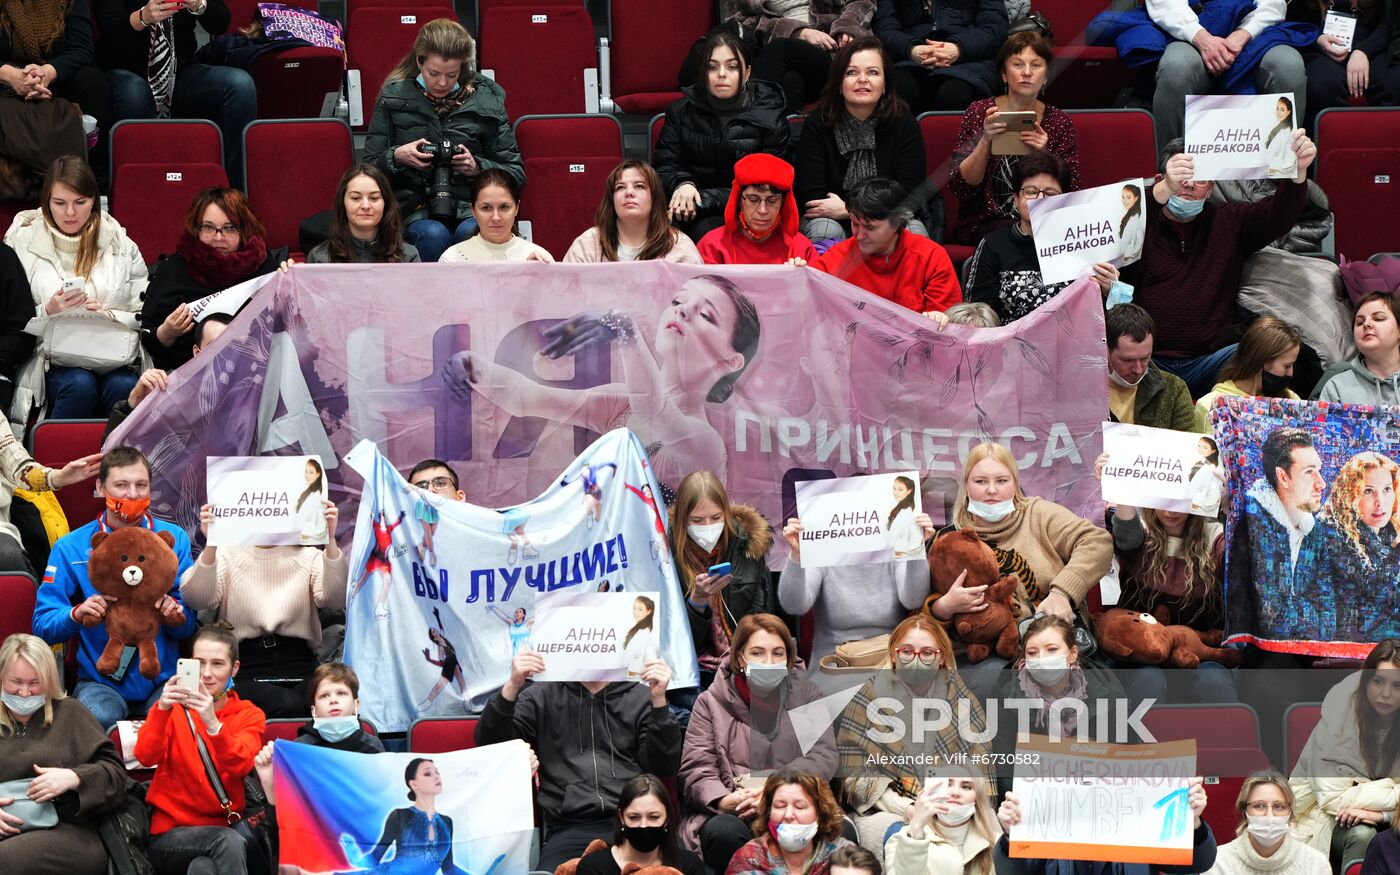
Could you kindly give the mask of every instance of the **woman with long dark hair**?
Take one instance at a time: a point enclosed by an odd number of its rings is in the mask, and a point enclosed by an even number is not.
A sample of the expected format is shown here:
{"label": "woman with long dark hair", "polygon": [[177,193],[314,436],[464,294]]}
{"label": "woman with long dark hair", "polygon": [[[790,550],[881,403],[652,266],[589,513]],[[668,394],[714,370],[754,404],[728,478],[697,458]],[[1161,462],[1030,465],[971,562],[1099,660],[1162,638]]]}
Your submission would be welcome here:
{"label": "woman with long dark hair", "polygon": [[547,250],[515,234],[521,199],[521,185],[512,175],[498,168],[484,170],[476,179],[472,197],[472,211],[478,223],[478,233],[470,238],[447,249],[438,261],[443,262],[510,262],[533,261],[551,263],[555,260]]}
{"label": "woman with long dark hair", "polygon": [[1265,138],[1264,152],[1269,156],[1269,178],[1291,178],[1297,173],[1296,159],[1292,147],[1294,121],[1294,110],[1292,98],[1280,97],[1277,102],[1275,111],[1277,122]]}
{"label": "woman with long dark hair", "polygon": [[630,627],[623,640],[622,647],[628,657],[628,671],[630,679],[639,678],[644,664],[648,657],[648,651],[653,649],[655,600],[647,596],[639,596],[634,600],[633,613],[634,625]]}
{"label": "woman with long dark hair", "polygon": [[[1125,211],[1119,225],[1119,236],[1124,248],[1124,265],[1131,263],[1140,257],[1146,224],[1132,221],[1142,214],[1142,191],[1138,186],[1129,184],[1123,187],[1121,198]],[[1129,257],[1126,253],[1137,251],[1140,255]]]}
{"label": "woman with long dark hair", "polygon": [[1197,450],[1202,458],[1191,467],[1189,481],[1191,490],[1192,512],[1210,518],[1218,517],[1225,480],[1224,470],[1221,464],[1218,446],[1214,438],[1210,436],[1202,436],[1197,444]]}
{"label": "woman with long dark hair", "polygon": [[889,512],[886,527],[890,534],[895,557],[901,559],[922,550],[924,542],[924,531],[916,522],[915,500],[917,496],[917,486],[912,478],[905,476],[896,476],[892,491],[897,504]]}
{"label": "woman with long dark hair", "polygon": [[1394,782],[1400,771],[1400,640],[1392,638],[1378,642],[1364,661],[1362,670],[1345,678],[1328,692],[1323,702],[1321,719],[1310,736],[1289,780],[1295,796],[1296,835],[1316,849],[1329,854],[1334,865],[1365,857],[1368,844],[1400,804],[1400,791]]}
{"label": "woman with long dark hair", "polygon": [[417,248],[405,241],[403,224],[390,180],[379,168],[367,162],[360,162],[346,171],[338,185],[330,218],[329,233],[326,240],[311,249],[306,258],[308,264],[333,263],[414,263],[420,260]]}
{"label": "woman with long dark hair", "polygon": [[[426,875],[437,872],[456,872],[453,856],[454,825],[451,818],[436,811],[436,800],[443,792],[442,776],[432,759],[415,757],[406,766],[404,776],[410,806],[391,811],[386,819],[378,841],[368,851],[355,848],[351,839],[342,837],[348,860],[358,869],[367,868],[383,875]],[[380,864],[392,846],[394,850],[393,860]]]}
{"label": "woman with long dark hair", "polygon": [[294,511],[301,524],[302,542],[310,544],[321,544],[326,542],[332,533],[328,532],[324,515],[325,485],[324,471],[320,462],[314,459],[308,459],[305,466],[305,479],[307,484],[296,500]]}
{"label": "woman with long dark hair", "polygon": [[1210,434],[1209,414],[1217,397],[1274,397],[1300,400],[1289,386],[1301,348],[1301,335],[1295,327],[1277,318],[1262,315],[1251,323],[1244,333],[1233,355],[1220,370],[1213,390],[1201,397],[1194,406],[1195,430],[1203,434]]}
{"label": "woman with long dark hair", "polygon": [[691,239],[670,225],[664,187],[656,171],[644,161],[629,159],[617,165],[608,177],[604,194],[595,213],[595,225],[575,238],[564,258],[563,262],[610,262],[656,260],[693,264],[703,263]]}
{"label": "woman with long dark hair", "polygon": [[617,816],[610,847],[584,856],[578,863],[577,875],[619,875],[626,866],[634,864],[645,869],[652,867],[671,867],[686,875],[706,875],[705,865],[698,856],[678,845],[673,802],[664,784],[654,774],[642,773],[627,781],[620,790],[616,812]]}

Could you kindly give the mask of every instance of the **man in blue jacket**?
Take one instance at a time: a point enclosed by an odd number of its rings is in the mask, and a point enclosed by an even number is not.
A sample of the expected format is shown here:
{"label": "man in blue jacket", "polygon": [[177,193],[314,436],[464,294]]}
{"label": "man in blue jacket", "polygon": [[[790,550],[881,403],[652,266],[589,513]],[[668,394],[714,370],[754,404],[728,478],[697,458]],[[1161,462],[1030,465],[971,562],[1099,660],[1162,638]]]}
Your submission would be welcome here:
{"label": "man in blue jacket", "polygon": [[[178,656],[177,642],[193,635],[196,625],[194,612],[183,609],[177,582],[192,565],[189,539],[181,528],[150,516],[150,463],[139,450],[123,446],[107,451],[99,468],[98,489],[107,506],[96,520],[68,534],[54,544],[38,595],[33,620],[33,633],[51,644],[61,644],[78,635],[79,680],[74,697],[92,712],[102,726],[108,727],[132,713],[142,717],[159,697],[165,681],[174,673]],[[104,618],[109,598],[96,592],[89,579],[87,566],[93,534],[133,526],[172,533],[179,568],[169,594],[162,596],[156,607],[172,625],[161,625],[156,641],[162,672],[151,680],[139,674],[134,646],[125,648],[118,669],[110,676],[99,675],[95,666],[109,640],[104,623],[84,627],[83,618]]]}

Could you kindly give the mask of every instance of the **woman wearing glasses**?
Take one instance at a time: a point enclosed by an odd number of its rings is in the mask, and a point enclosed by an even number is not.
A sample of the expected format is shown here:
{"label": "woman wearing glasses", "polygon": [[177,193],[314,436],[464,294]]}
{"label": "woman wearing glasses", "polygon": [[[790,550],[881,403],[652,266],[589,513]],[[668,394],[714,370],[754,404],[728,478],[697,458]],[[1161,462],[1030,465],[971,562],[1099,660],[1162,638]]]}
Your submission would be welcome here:
{"label": "woman wearing glasses", "polygon": [[1270,770],[1252,773],[1244,782],[1236,804],[1240,819],[1234,840],[1218,848],[1215,864],[1207,875],[1251,875],[1267,871],[1286,872],[1295,875],[1328,875],[1331,869],[1327,856],[1291,835],[1294,796],[1287,780],[1277,772]]}
{"label": "woman wearing glasses", "polygon": [[187,304],[274,270],[289,256],[286,247],[269,251],[264,240],[264,230],[243,193],[232,188],[210,188],[197,193],[185,218],[183,230],[174,255],[164,257],[156,267],[147,290],[141,317],[144,344],[157,367],[170,372],[191,358],[196,335]]}
{"label": "woman wearing glasses", "polygon": [[[1073,189],[1070,167],[1052,152],[1037,149],[1022,157],[1016,164],[1010,178],[1019,222],[988,233],[979,243],[968,265],[965,300],[986,303],[994,309],[1005,324],[1025,316],[1054,297],[1070,283],[1045,284],[1040,271],[1030,219],[1030,203],[1041,197],[1052,197]],[[1119,270],[1109,262],[1094,264],[1092,276],[1105,293],[1118,280]]]}
{"label": "woman wearing glasses", "polygon": [[[962,756],[988,752],[984,744],[963,741],[985,731],[985,716],[980,704],[958,675],[949,637],[941,625],[924,612],[902,620],[891,633],[886,662],[853,699],[837,722],[837,742],[844,782],[844,799],[857,828],[860,846],[883,852],[887,840],[911,823],[929,764],[959,762]],[[952,718],[944,729],[923,733],[903,732],[891,742],[888,723],[877,715],[889,715],[899,702],[898,714],[914,714],[915,700],[942,700],[953,708]],[[986,777],[980,770],[974,777]]]}

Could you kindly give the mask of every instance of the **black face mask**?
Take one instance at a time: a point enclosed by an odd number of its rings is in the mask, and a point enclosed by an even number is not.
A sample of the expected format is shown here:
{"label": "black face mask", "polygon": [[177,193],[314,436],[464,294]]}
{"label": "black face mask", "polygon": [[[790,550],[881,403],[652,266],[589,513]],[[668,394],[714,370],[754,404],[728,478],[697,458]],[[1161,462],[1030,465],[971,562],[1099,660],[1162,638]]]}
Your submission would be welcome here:
{"label": "black face mask", "polygon": [[1264,397],[1279,398],[1285,397],[1290,383],[1290,378],[1274,374],[1264,369],[1262,376],[1260,395]]}
{"label": "black face mask", "polygon": [[635,827],[623,826],[622,830],[624,838],[632,848],[644,854],[650,853],[658,848],[668,831],[668,827],[663,826],[655,827]]}

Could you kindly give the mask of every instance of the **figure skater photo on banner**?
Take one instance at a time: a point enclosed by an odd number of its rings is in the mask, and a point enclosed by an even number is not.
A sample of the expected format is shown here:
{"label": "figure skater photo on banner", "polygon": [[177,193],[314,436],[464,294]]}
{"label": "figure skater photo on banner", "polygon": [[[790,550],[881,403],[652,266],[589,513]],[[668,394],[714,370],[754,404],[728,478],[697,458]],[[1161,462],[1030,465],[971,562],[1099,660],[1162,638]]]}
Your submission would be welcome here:
{"label": "figure skater photo on banner", "polygon": [[726,402],[759,351],[760,320],[753,302],[729,279],[710,273],[691,278],[678,289],[658,319],[650,346],[632,316],[619,310],[583,312],[544,332],[546,344],[539,353],[549,359],[575,355],[598,343],[619,345],[622,380],[584,390],[546,386],[475,351],[458,352],[445,365],[444,378],[450,391],[461,396],[473,390],[512,416],[534,416],[603,433],[625,426],[640,438],[668,504],[670,491],[690,470],[713,470],[724,480],[729,466],[725,440],[707,418],[707,405]]}
{"label": "figure skater photo on banner", "polygon": [[630,484],[624,483],[624,488],[635,495],[650,508],[654,516],[655,522],[656,538],[651,540],[651,552],[653,560],[659,560],[668,558],[664,517],[648,484],[644,484],[639,488]]}
{"label": "figure skater photo on banner", "polygon": [[415,506],[414,513],[423,533],[418,549],[419,563],[428,566],[437,566],[437,555],[433,542],[434,535],[440,520],[438,508],[446,499],[429,490],[416,489],[414,493]]}
{"label": "figure skater photo on banner", "polygon": [[327,493],[323,468],[317,459],[308,459],[305,466],[306,487],[298,496],[294,511],[301,525],[301,535],[303,544],[324,544],[335,533],[328,532],[325,517],[325,503]]}
{"label": "figure skater photo on banner", "polygon": [[1323,513],[1328,539],[1325,552],[1329,567],[1323,572],[1337,585],[1338,637],[1346,640],[1371,642],[1400,635],[1400,521],[1397,517],[1397,492],[1400,488],[1400,468],[1386,455],[1367,451],[1350,457],[1332,481],[1330,495]]}
{"label": "figure skater photo on banner", "polygon": [[[433,760],[421,757],[410,760],[404,772],[404,782],[408,789],[407,798],[413,805],[391,811],[385,821],[378,841],[369,849],[358,848],[352,836],[341,836],[346,858],[353,867],[352,872],[371,871],[383,875],[466,875],[453,862],[453,821],[436,810],[436,799],[443,794],[443,779]],[[388,863],[381,862],[392,848],[394,855]]]}
{"label": "figure skater photo on banner", "polygon": [[509,638],[509,651],[512,659],[523,649],[527,648],[531,631],[535,621],[531,618],[527,619],[527,613],[525,607],[516,607],[513,617],[509,616],[498,607],[494,605],[487,605],[485,609],[506,624]]}
{"label": "figure skater photo on banner", "polygon": [[1223,489],[1225,482],[1225,474],[1220,462],[1219,450],[1214,437],[1202,436],[1196,447],[1202,459],[1192,466],[1189,477],[1189,482],[1191,493],[1191,513],[1215,518],[1219,516]]}
{"label": "figure skater photo on banner", "polygon": [[887,520],[887,528],[891,538],[895,558],[906,558],[923,552],[924,534],[916,520],[917,510],[915,503],[916,484],[912,478],[902,475],[894,478],[893,485],[893,496],[896,503],[889,513]]}
{"label": "figure skater photo on banner", "polygon": [[628,680],[635,680],[640,678],[643,666],[648,659],[655,658],[655,651],[652,639],[654,634],[654,619],[656,604],[654,599],[646,596],[638,596],[633,603],[632,615],[635,622],[625,633],[622,646],[628,661]]}
{"label": "figure skater photo on banner", "polygon": [[578,481],[582,486],[587,528],[591,529],[595,523],[602,519],[602,491],[599,483],[603,470],[610,468],[615,476],[618,467],[615,463],[609,462],[596,465],[590,464],[582,465],[574,477],[565,476],[558,484],[562,488]]}
{"label": "figure skater photo on banner", "polygon": [[1275,104],[1275,118],[1277,122],[1270,128],[1265,140],[1264,150],[1269,159],[1268,178],[1280,179],[1284,178],[1291,179],[1297,175],[1297,160],[1293,148],[1294,113],[1293,100],[1288,97],[1280,97]]}
{"label": "figure skater photo on banner", "polygon": [[406,514],[401,510],[396,522],[389,523],[384,511],[380,510],[374,516],[372,522],[374,544],[362,574],[352,589],[347,600],[347,606],[353,601],[367,581],[376,575],[382,578],[379,594],[375,602],[374,617],[379,620],[387,619],[389,615],[387,604],[389,590],[392,580],[392,566],[389,555],[389,550],[393,542],[393,533],[404,521]]}
{"label": "figure skater photo on banner", "polygon": [[465,698],[467,690],[462,670],[458,660],[456,649],[447,638],[438,607],[433,607],[433,613],[438,627],[428,627],[428,636],[437,650],[437,659],[431,657],[429,648],[422,648],[423,657],[431,664],[440,667],[442,673],[423,701],[418,704],[417,710],[421,712],[428,710],[440,694],[451,684],[455,684],[460,695]]}
{"label": "figure skater photo on banner", "polygon": [[518,559],[531,560],[539,557],[539,552],[533,545],[525,530],[529,517],[528,513],[520,508],[509,508],[502,511],[503,519],[503,532],[509,540],[509,547],[506,560],[508,565],[514,565]]}
{"label": "figure skater photo on banner", "polygon": [[1139,185],[1127,184],[1122,189],[1122,203],[1125,210],[1118,227],[1118,235],[1123,244],[1122,267],[1137,261],[1141,254],[1145,229],[1145,222],[1133,220],[1142,214],[1142,189]]}

